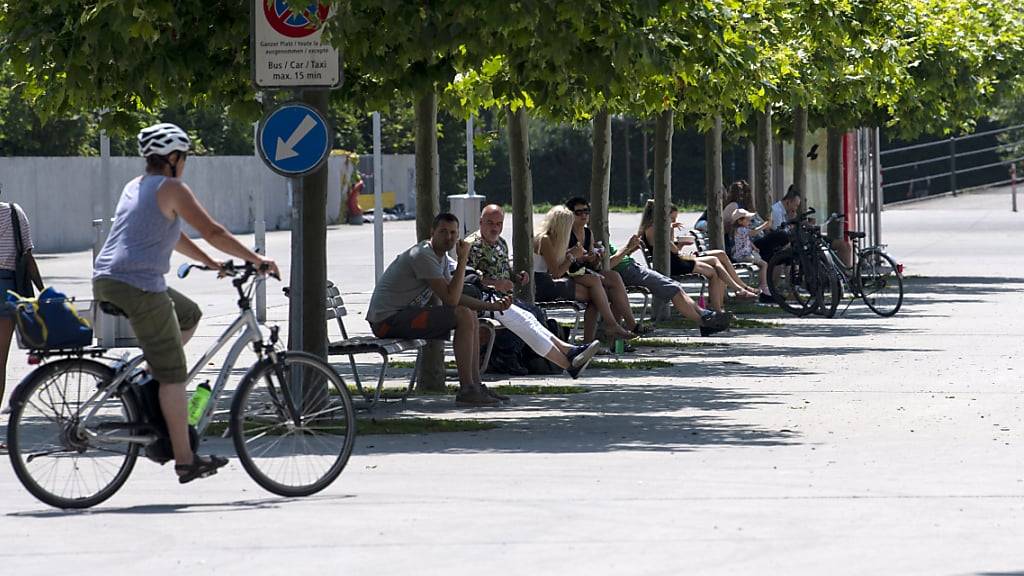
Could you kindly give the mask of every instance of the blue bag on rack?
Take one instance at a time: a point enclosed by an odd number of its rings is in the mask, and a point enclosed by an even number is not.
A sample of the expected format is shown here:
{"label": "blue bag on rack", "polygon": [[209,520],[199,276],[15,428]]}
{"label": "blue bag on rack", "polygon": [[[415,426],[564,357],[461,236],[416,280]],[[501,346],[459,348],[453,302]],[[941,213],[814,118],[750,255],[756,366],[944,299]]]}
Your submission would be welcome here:
{"label": "blue bag on rack", "polygon": [[14,318],[21,347],[40,350],[80,348],[92,345],[93,335],[92,327],[88,320],[80,316],[67,296],[51,287],[47,287],[36,298],[24,298],[8,290],[7,303],[14,308]]}

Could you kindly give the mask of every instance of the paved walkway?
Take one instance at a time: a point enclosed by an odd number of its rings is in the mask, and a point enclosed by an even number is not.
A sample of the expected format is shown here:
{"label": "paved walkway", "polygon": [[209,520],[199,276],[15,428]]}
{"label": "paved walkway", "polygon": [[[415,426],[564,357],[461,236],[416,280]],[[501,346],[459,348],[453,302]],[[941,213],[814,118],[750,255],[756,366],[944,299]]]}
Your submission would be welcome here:
{"label": "paved walkway", "polygon": [[[180,488],[167,469],[143,462],[119,494],[93,511],[66,514],[37,503],[21,488],[7,464],[0,464],[0,563],[5,574],[31,575],[71,568],[78,574],[214,572],[245,575],[335,571],[382,574],[881,574],[968,575],[1024,573],[1024,454],[1022,450],[1024,403],[1020,358],[1024,332],[1024,214],[1010,214],[1008,193],[941,199],[884,213],[885,240],[911,276],[904,310],[894,319],[878,319],[856,303],[839,320],[777,318],[780,328],[732,331],[707,348],[644,350],[642,355],[669,360],[673,366],[641,373],[591,369],[580,382],[591,392],[555,397],[518,397],[511,407],[490,411],[456,412],[445,399],[413,400],[404,413],[497,420],[499,429],[475,433],[361,437],[347,469],[334,485],[317,497],[287,501],[261,491],[235,462],[216,477]],[[371,228],[341,227],[330,231],[331,278],[343,279],[359,312],[372,285]],[[203,303],[208,319],[190,351],[194,355],[230,317],[232,297],[212,278],[191,278],[179,285]],[[84,293],[88,254],[48,257],[40,263],[53,283]],[[387,223],[388,253],[393,254],[413,242],[410,223]],[[613,236],[624,238],[637,223],[637,215],[613,215]],[[287,255],[287,235],[271,234],[270,254]],[[662,331],[681,342],[702,341],[689,331]],[[274,295],[270,316],[284,318],[283,298]],[[11,379],[28,368],[15,352]],[[533,378],[530,383],[568,383],[565,378]]]}

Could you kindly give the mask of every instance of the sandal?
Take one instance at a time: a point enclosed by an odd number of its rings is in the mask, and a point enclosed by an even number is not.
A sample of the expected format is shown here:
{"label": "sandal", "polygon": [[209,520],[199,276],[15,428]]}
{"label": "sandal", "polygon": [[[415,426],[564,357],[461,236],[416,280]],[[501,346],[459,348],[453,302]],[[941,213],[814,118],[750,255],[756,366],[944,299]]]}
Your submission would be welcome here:
{"label": "sandal", "polygon": [[178,479],[179,483],[184,484],[196,479],[203,478],[216,474],[217,470],[227,464],[228,460],[225,458],[213,455],[204,457],[198,455],[194,455],[192,464],[182,465],[175,465],[175,471],[179,473],[184,472],[184,474],[179,474]]}
{"label": "sandal", "polygon": [[653,333],[654,329],[653,325],[640,323],[639,322],[629,331],[638,337],[644,336]]}

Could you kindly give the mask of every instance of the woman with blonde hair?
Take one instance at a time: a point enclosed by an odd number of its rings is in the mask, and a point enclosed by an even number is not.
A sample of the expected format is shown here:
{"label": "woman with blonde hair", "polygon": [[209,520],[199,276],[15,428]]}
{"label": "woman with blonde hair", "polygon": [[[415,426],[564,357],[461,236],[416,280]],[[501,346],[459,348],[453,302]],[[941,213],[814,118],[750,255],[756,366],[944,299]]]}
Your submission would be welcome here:
{"label": "woman with blonde hair", "polygon": [[[737,297],[753,299],[757,297],[757,292],[740,279],[726,253],[720,250],[709,250],[699,256],[681,253],[681,249],[686,245],[693,243],[693,239],[684,237],[682,240],[673,242],[670,248],[672,252],[670,276],[676,276],[695,273],[708,278],[711,307],[717,311],[722,311],[726,285],[731,286],[736,292]],[[654,200],[648,200],[643,213],[638,234],[645,244],[650,248],[649,252],[653,252],[655,234],[654,229]],[[673,230],[683,226],[675,222],[678,212],[676,205],[670,205],[670,220]]]}
{"label": "woman with blonde hair", "polygon": [[[569,268],[585,254],[581,245],[569,246],[569,238],[575,215],[566,206],[558,205],[548,211],[535,234],[533,243],[535,295],[538,301],[576,300],[590,302],[605,321],[608,335],[615,338],[632,338],[636,335],[621,327],[616,320],[599,274],[585,273],[566,279]],[[588,308],[587,320],[584,325],[584,342],[593,340],[596,334],[596,323]]]}

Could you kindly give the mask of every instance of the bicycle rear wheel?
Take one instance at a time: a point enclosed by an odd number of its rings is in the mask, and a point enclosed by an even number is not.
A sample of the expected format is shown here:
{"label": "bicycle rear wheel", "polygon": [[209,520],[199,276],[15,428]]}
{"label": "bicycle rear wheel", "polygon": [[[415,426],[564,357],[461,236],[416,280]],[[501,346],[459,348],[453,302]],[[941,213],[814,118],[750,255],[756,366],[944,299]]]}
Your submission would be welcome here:
{"label": "bicycle rear wheel", "polygon": [[889,255],[876,248],[868,248],[859,255],[855,273],[859,283],[863,300],[872,311],[883,317],[890,317],[896,314],[901,307],[904,294],[902,276],[896,263]]}
{"label": "bicycle rear wheel", "polygon": [[772,296],[782,309],[796,316],[805,316],[813,312],[817,304],[811,291],[807,290],[806,271],[802,265],[799,257],[792,248],[787,248],[776,253],[768,263],[767,282]]}
{"label": "bicycle rear wheel", "polygon": [[[253,367],[242,380],[232,402],[231,415],[231,431],[238,456],[247,473],[261,486],[271,492],[287,497],[305,496],[318,492],[332,483],[343,470],[350,456],[355,439],[356,421],[350,395],[340,376],[320,357],[300,352],[283,352],[278,354],[277,364],[266,358]],[[296,416],[288,406],[288,397],[296,400]]]}
{"label": "bicycle rear wheel", "polygon": [[820,283],[820,298],[817,313],[827,318],[834,318],[843,295],[843,289],[841,273],[828,255],[820,253],[819,258],[817,279]]}
{"label": "bicycle rear wheel", "polygon": [[80,418],[93,409],[95,405],[82,405],[101,387],[114,379],[113,369],[99,362],[77,358],[56,361],[39,367],[23,380],[12,395],[8,434],[9,456],[18,479],[33,496],[45,503],[58,508],[85,508],[97,505],[112,496],[127,480],[137,460],[139,445],[110,439],[112,435],[125,433],[138,418],[139,412],[132,399],[113,395],[107,398],[90,419],[87,428],[79,427]]}

